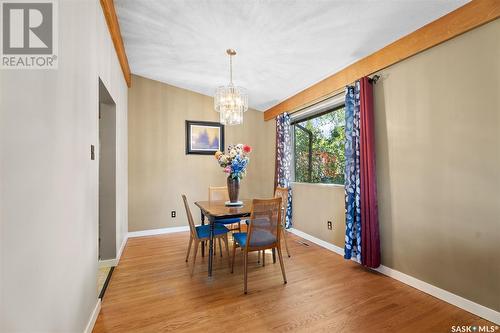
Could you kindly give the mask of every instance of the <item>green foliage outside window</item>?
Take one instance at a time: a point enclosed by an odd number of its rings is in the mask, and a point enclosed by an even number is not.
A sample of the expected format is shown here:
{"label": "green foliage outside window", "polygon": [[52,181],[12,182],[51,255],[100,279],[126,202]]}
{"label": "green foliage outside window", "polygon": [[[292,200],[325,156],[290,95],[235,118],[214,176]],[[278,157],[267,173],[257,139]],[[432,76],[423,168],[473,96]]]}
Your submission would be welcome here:
{"label": "green foliage outside window", "polygon": [[344,184],[345,146],[345,111],[344,107],[340,107],[320,116],[295,123],[293,126],[295,150],[295,182],[319,183]]}

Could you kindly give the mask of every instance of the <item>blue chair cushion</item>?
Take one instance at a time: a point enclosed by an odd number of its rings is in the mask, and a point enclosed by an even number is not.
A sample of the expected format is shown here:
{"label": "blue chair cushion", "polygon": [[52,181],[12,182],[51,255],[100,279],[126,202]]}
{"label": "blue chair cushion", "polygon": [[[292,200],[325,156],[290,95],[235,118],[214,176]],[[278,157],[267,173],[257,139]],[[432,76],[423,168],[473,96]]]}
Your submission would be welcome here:
{"label": "blue chair cushion", "polygon": [[[261,230],[256,230],[252,231],[253,241],[251,245],[253,247],[257,247],[271,245],[277,241],[276,237],[271,233],[267,231]],[[247,233],[233,233],[233,237],[235,242],[241,246],[242,248],[246,247],[247,239]]]}
{"label": "blue chair cushion", "polygon": [[[196,231],[198,235],[199,238],[209,238],[210,236],[210,225],[203,225],[199,226],[196,226]],[[229,232],[229,229],[224,226],[215,224],[214,236],[227,233]]]}
{"label": "blue chair cushion", "polygon": [[239,218],[225,218],[221,219],[215,219],[215,223],[218,224],[229,224],[238,223],[242,220]]}

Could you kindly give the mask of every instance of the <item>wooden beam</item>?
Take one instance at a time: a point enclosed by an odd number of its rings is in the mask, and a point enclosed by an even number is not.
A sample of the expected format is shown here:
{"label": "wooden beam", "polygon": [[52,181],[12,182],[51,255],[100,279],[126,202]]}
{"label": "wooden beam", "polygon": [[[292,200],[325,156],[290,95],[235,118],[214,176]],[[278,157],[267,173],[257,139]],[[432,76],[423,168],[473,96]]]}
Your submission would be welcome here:
{"label": "wooden beam", "polygon": [[500,16],[500,0],[473,0],[465,5],[434,21],[362,59],[291,97],[264,112],[264,120],[270,120],[282,113],[295,111],[303,106],[322,99],[335,91],[343,88],[360,78],[374,73],[437,45],[496,19]]}
{"label": "wooden beam", "polygon": [[124,46],[116,13],[113,0],[100,0],[101,5],[107,24],[114,46],[126,82],[128,87],[132,86],[131,85],[131,74],[129,65]]}

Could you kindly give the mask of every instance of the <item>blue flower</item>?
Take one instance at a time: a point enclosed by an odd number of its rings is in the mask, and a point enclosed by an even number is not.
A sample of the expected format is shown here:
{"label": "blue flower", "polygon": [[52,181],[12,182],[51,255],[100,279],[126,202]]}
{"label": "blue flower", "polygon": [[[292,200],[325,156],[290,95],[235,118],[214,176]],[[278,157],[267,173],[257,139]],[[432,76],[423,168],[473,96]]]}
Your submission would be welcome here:
{"label": "blue flower", "polygon": [[231,174],[232,178],[236,179],[237,178],[242,178],[245,172],[246,168],[248,164],[248,158],[238,155],[233,158],[233,159],[231,163]]}

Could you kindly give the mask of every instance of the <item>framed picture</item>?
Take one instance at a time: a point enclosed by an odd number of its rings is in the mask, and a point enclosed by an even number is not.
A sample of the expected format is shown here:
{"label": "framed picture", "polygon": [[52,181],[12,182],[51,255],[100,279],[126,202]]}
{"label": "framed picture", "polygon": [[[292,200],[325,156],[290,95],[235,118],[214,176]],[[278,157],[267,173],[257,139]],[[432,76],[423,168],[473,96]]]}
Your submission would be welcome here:
{"label": "framed picture", "polygon": [[217,150],[224,151],[224,125],[216,122],[198,121],[192,121],[186,120],[186,154],[190,154],[213,155]]}

